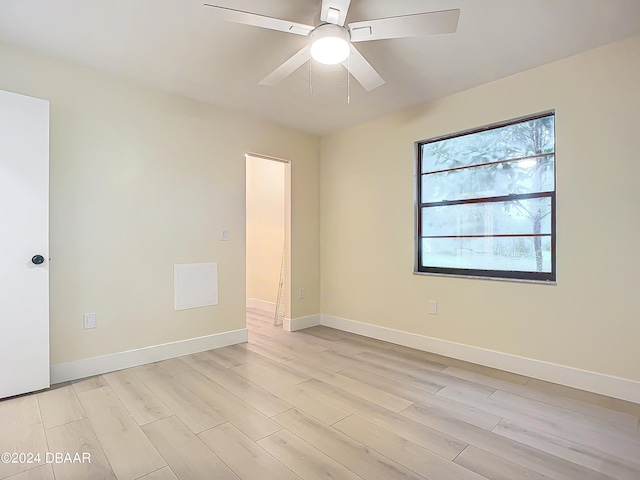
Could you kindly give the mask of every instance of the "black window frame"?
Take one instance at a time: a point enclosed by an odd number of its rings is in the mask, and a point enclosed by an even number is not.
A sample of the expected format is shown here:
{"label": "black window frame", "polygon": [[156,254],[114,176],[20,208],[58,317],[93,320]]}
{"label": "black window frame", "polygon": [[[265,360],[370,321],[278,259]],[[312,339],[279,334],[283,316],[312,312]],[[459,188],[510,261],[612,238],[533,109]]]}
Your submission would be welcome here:
{"label": "black window frame", "polygon": [[[550,283],[556,283],[556,225],[557,159],[555,117],[555,110],[543,112],[462,131],[415,142],[415,183],[416,187],[415,208],[415,234],[414,273],[504,280],[527,281]],[[553,154],[547,153],[526,158],[530,158],[553,155],[554,159],[553,169],[554,191],[519,194],[512,194],[497,196],[467,199],[447,200],[436,202],[422,202],[422,175],[429,174],[458,169],[457,168],[447,169],[436,172],[422,173],[422,161],[423,145],[462,136],[473,134],[543,118],[550,116],[554,117],[554,149]],[[435,267],[423,266],[423,257],[422,238],[451,238],[482,237],[482,235],[466,236],[462,235],[444,236],[422,236],[422,208],[463,204],[499,202],[546,197],[550,198],[551,212],[551,233],[546,235],[550,237],[551,272],[543,272],[474,269],[447,267]],[[535,234],[483,235],[492,237],[509,236],[518,236],[522,237],[535,236]],[[462,168],[477,168],[486,164],[478,164]],[[512,161],[520,159],[506,159],[502,161]]]}

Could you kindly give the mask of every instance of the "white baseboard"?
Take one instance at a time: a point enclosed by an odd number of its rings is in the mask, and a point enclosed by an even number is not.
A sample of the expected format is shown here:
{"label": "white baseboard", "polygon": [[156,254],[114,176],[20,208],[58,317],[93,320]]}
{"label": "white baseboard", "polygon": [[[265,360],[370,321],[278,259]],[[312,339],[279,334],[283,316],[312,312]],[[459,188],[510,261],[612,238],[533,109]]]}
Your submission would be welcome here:
{"label": "white baseboard", "polygon": [[640,404],[640,382],[533,359],[415,334],[323,314],[320,323],[325,326],[445,356],[530,377],[608,396]]}
{"label": "white baseboard", "polygon": [[247,342],[248,338],[247,328],[238,330],[159,345],[83,359],[75,361],[51,365],[51,384],[78,379],[131,367],[168,359],[180,356]]}
{"label": "white baseboard", "polygon": [[289,319],[285,318],[283,322],[283,330],[291,332],[311,327],[321,325],[321,316],[318,314],[314,315],[293,319]]}
{"label": "white baseboard", "polygon": [[261,310],[270,315],[275,315],[277,305],[275,303],[258,299],[252,298],[247,298],[246,303],[247,308],[253,308]]}

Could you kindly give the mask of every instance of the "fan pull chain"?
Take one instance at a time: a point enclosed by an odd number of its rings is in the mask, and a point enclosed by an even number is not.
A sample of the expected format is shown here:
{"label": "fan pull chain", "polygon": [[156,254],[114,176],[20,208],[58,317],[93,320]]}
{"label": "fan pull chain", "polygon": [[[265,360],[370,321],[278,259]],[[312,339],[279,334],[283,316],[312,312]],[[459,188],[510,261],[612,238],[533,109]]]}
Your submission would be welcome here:
{"label": "fan pull chain", "polygon": [[350,76],[351,78],[350,71],[350,59],[351,53],[347,58],[347,102],[348,106],[350,103]]}
{"label": "fan pull chain", "polygon": [[[313,95],[312,81],[312,66],[313,60],[310,55],[309,58],[309,94],[312,95]],[[311,40],[309,40],[309,45],[311,45]]]}

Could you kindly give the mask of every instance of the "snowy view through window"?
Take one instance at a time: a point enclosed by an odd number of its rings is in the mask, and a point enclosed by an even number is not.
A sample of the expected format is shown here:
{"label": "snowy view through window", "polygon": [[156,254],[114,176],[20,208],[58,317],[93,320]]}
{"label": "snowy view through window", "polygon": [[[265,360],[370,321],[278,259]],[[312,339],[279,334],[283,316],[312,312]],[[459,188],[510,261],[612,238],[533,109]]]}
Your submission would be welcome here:
{"label": "snowy view through window", "polygon": [[554,114],[546,114],[499,126],[418,143],[418,220],[417,271],[422,272],[550,281],[555,280],[555,148]]}

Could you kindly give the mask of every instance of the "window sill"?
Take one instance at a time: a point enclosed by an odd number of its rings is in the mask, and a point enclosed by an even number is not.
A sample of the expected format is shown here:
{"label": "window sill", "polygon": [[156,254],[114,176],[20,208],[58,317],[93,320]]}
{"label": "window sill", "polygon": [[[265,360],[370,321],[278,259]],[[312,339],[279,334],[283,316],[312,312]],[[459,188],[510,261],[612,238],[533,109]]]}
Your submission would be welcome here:
{"label": "window sill", "polygon": [[479,280],[495,281],[502,282],[523,283],[547,285],[557,285],[557,281],[534,280],[526,279],[503,278],[497,277],[491,277],[467,275],[447,274],[442,273],[422,272],[414,271],[413,274],[417,276],[432,276],[452,278],[472,279]]}

